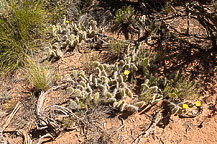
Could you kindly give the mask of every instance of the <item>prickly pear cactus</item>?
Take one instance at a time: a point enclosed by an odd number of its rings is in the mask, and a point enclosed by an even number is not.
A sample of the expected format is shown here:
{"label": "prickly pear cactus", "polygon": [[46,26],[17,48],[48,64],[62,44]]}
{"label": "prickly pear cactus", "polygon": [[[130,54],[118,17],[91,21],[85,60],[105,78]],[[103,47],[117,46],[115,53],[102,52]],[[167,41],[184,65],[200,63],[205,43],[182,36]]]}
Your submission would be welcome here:
{"label": "prickly pear cactus", "polygon": [[[94,71],[90,74],[85,73],[84,71],[73,70],[71,76],[74,82],[71,86],[67,88],[67,91],[71,93],[71,99],[78,104],[80,109],[88,109],[98,104],[102,101],[112,105],[114,109],[120,110],[121,112],[126,111],[134,112],[138,111],[139,107],[135,104],[126,102],[127,99],[136,99],[139,103],[146,101],[156,102],[161,98],[157,93],[159,92],[158,87],[149,85],[149,81],[147,78],[145,82],[142,86],[141,92],[136,94],[131,90],[131,86],[130,82],[129,77],[136,77],[138,69],[143,71],[145,76],[148,72],[147,68],[149,64],[149,61],[146,54],[144,54],[144,50],[140,45],[137,50],[128,48],[128,53],[118,63],[112,64],[102,64],[97,61],[92,62],[91,66]],[[94,24],[94,21],[90,22]]]}
{"label": "prickly pear cactus", "polygon": [[[149,104],[153,105],[158,103],[159,101],[163,101],[167,103],[168,107],[170,107],[173,114],[181,114],[185,111],[182,106],[184,102],[176,98],[174,99],[168,99],[167,96],[173,94],[175,89],[166,90],[159,87],[160,80],[154,77],[149,74],[148,68],[150,64],[149,51],[140,45],[136,48],[134,47],[132,48],[128,47],[127,52],[124,56],[122,60],[114,64],[102,64],[97,61],[92,62],[91,66],[93,71],[91,73],[87,73],[83,71],[73,70],[71,74],[72,81],[72,85],[67,88],[67,92],[71,93],[71,101],[73,101],[73,105],[77,104],[77,109],[82,109],[86,110],[90,109],[94,107],[98,104],[103,102],[110,105],[121,112],[128,111],[133,113],[136,112],[145,105]],[[137,80],[136,75],[143,75],[142,79],[143,83],[139,87],[141,88],[136,92],[132,90],[133,81]]]}
{"label": "prickly pear cactus", "polygon": [[61,23],[57,23],[56,25],[51,26],[51,35],[53,38],[54,39],[50,42],[50,46],[47,47],[48,51],[48,57],[58,58],[63,56],[63,51],[67,51],[71,50],[71,51],[83,41],[90,41],[97,38],[97,35],[95,35],[103,32],[103,28],[99,28],[97,27],[97,23],[94,19],[88,18],[88,15],[82,15],[78,21],[78,22],[68,20],[65,16]]}

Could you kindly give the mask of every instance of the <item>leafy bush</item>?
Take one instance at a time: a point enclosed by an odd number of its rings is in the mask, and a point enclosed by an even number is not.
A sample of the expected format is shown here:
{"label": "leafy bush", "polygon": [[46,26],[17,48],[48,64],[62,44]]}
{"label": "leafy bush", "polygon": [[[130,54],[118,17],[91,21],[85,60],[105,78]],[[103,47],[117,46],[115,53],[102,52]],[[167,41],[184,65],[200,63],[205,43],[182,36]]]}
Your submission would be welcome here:
{"label": "leafy bush", "polygon": [[40,42],[42,32],[45,28],[47,20],[46,13],[43,0],[21,0],[23,1],[17,0],[11,0],[4,3],[6,7],[3,7],[3,12],[0,16],[0,62],[1,60],[0,67],[0,72],[6,74],[17,68],[18,66],[23,64],[25,56],[37,50],[36,47]]}
{"label": "leafy bush", "polygon": [[113,33],[114,31],[118,31],[118,35],[119,34],[121,30],[123,32],[126,39],[129,39],[129,33],[135,32],[134,26],[137,22],[137,20],[134,8],[133,8],[129,6],[124,6],[120,9],[119,9],[115,12],[114,21],[114,26],[112,28]]}
{"label": "leafy bush", "polygon": [[135,17],[134,15],[135,11],[134,9],[129,6],[125,6],[123,7],[120,9],[119,9],[115,12],[114,21],[116,24],[125,24],[133,21]]}
{"label": "leafy bush", "polygon": [[187,100],[194,100],[199,97],[198,90],[196,88],[196,82],[195,84],[192,80],[191,82],[189,77],[185,78],[180,74],[178,72],[173,79],[169,81],[166,82],[163,92],[164,93],[164,97],[169,97],[171,99],[176,100],[174,99]]}

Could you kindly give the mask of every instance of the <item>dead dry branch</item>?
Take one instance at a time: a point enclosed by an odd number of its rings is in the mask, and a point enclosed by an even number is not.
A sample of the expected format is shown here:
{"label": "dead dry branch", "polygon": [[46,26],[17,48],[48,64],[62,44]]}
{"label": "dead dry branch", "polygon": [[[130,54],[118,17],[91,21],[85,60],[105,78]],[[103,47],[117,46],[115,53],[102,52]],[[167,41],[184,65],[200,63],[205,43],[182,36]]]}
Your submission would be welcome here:
{"label": "dead dry branch", "polygon": [[3,136],[4,131],[9,125],[11,121],[15,115],[21,107],[21,103],[19,102],[18,102],[13,110],[8,118],[6,122],[0,130],[0,139],[3,139],[3,143],[7,143],[7,139],[6,141],[5,138]]}

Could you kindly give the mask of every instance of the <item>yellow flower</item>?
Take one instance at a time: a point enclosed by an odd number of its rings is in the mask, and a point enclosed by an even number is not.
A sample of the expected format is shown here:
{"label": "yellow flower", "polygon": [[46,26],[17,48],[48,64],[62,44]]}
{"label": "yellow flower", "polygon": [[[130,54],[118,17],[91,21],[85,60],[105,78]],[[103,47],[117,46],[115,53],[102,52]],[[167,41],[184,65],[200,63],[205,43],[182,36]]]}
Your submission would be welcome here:
{"label": "yellow flower", "polygon": [[187,104],[183,104],[183,109],[188,109],[189,108]]}
{"label": "yellow flower", "polygon": [[66,21],[67,25],[69,22],[67,19]]}
{"label": "yellow flower", "polygon": [[201,105],[200,101],[196,101],[195,104],[197,107],[201,106]]}
{"label": "yellow flower", "polygon": [[130,71],[129,73],[129,70],[125,70],[124,73],[124,75],[129,75]]}

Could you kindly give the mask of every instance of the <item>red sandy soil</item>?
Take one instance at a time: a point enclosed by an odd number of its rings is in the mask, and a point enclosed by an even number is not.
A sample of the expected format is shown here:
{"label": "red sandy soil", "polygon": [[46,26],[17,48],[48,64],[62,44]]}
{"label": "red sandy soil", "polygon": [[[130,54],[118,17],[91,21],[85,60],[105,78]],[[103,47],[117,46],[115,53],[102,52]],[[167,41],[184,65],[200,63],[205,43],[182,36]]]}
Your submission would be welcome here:
{"label": "red sandy soil", "polygon": [[[180,118],[177,116],[172,116],[170,120],[168,125],[164,128],[156,127],[155,131],[151,133],[140,142],[140,144],[150,143],[151,144],[212,144],[217,143],[217,118],[216,114],[217,104],[217,97],[216,92],[214,95],[210,95],[208,90],[206,95],[201,97],[203,109],[203,113],[195,118]],[[154,110],[145,114],[137,113],[130,116],[121,120],[120,117],[121,113],[112,118],[108,118],[108,115],[103,112],[96,118],[97,122],[90,129],[85,141],[85,137],[82,128],[78,126],[72,130],[68,132],[63,132],[54,140],[50,142],[45,142],[48,144],[76,144],[91,143],[90,139],[96,143],[103,144],[109,143],[120,144],[128,144],[132,143],[135,139],[147,129],[150,124],[151,120],[151,113]],[[29,90],[31,86],[27,83],[21,80],[18,82],[14,82],[10,89],[11,95],[14,99],[13,100],[17,102],[28,97],[30,93]],[[79,66],[79,59],[79,55],[73,55],[69,56],[66,56],[59,60],[60,66],[59,72],[62,76],[67,73],[69,73],[71,69]],[[50,104],[54,100],[59,102],[63,102],[69,96],[61,91],[56,91],[49,94],[46,100],[45,105]],[[16,115],[14,119],[6,130],[7,131],[18,128],[16,122],[21,123],[18,116],[24,114],[20,110]],[[18,136],[6,134],[6,138],[8,139],[11,144],[16,144],[22,143],[22,138]],[[1,111],[1,127],[4,123],[5,118],[4,115],[4,109],[8,103],[6,103]],[[34,122],[28,122],[29,124],[20,129],[29,129],[34,126]],[[28,102],[30,106],[35,102],[34,98]],[[21,79],[21,75],[17,74],[16,79]],[[217,90],[217,85],[210,86],[216,90]],[[29,116],[30,121],[34,117]],[[77,61],[78,63],[72,62],[73,61]],[[99,131],[95,128],[98,127]],[[6,87],[9,85],[5,85],[5,89]]]}

